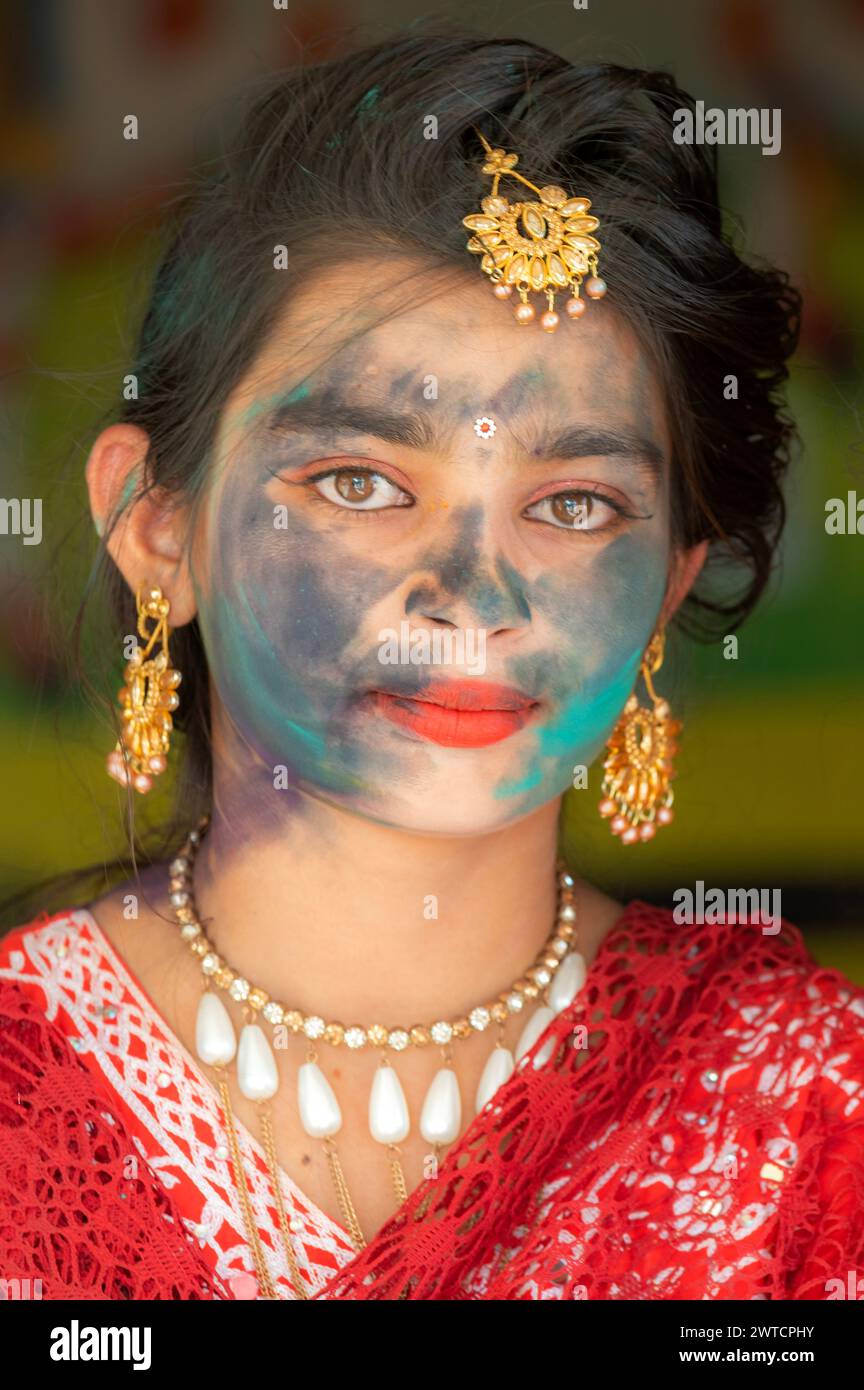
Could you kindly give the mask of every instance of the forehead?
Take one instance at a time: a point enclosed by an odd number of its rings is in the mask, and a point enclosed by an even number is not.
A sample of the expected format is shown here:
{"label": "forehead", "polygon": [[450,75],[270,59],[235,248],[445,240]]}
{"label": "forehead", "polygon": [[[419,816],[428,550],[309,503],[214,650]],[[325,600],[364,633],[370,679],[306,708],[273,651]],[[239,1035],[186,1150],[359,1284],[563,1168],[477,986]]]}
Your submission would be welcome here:
{"label": "forehead", "polygon": [[[330,269],[291,298],[253,364],[231,396],[225,416],[228,424],[250,426],[297,393],[327,391],[371,405],[413,404],[466,416],[501,413],[503,419],[529,416],[552,421],[614,424],[652,430],[658,446],[669,448],[661,384],[635,334],[613,307],[614,285],[602,304],[591,303],[580,321],[569,321],[560,295],[557,306],[562,320],[554,333],[516,323],[511,312],[517,300],[497,301],[483,274],[418,270],[417,262],[376,259]],[[532,297],[539,316],[542,300]]]}

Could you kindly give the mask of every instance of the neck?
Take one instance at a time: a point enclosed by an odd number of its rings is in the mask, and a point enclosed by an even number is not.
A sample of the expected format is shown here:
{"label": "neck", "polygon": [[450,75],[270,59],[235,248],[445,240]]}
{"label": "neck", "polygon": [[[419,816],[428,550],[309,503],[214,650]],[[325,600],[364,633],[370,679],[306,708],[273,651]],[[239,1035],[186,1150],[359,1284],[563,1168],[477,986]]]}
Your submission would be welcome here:
{"label": "neck", "polygon": [[517,823],[481,836],[428,836],[391,829],[311,798],[275,831],[239,838],[217,797],[214,814],[196,858],[194,877],[198,910],[219,953],[236,970],[284,1004],[349,1024],[411,1025],[457,1014],[508,987],[532,962],[553,927],[556,899],[555,867],[560,800],[551,801]]}

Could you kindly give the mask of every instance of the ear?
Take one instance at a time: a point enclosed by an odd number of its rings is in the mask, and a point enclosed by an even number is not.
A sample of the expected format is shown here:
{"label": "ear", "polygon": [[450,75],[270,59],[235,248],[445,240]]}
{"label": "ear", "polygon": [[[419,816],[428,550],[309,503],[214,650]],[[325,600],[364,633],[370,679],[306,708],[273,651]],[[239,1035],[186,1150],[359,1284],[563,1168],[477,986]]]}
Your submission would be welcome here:
{"label": "ear", "polygon": [[107,538],[107,548],[134,594],[144,581],[159,587],[171,603],[170,626],[181,626],[195,617],[196,605],[188,559],[188,508],[164,491],[153,490],[137,501],[131,501],[143,478],[144,465],[149,445],[149,435],[137,426],[117,423],[101,431],[89,454],[86,471],[91,510],[98,533],[103,535],[114,518],[118,517]]}
{"label": "ear", "polygon": [[665,626],[672,617],[695,583],[704,565],[708,553],[709,541],[704,539],[692,548],[676,550],[672,561],[665,599],[662,608],[658,626]]}

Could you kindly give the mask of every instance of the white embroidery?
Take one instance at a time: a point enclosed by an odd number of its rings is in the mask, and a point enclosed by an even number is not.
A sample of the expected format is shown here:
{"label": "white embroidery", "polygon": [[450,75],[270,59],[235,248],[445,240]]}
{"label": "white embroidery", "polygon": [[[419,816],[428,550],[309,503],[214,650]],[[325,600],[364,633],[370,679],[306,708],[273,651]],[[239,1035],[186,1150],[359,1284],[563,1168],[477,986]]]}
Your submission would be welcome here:
{"label": "white embroidery", "polygon": [[[255,1273],[246,1247],[244,1218],[228,1160],[216,1156],[223,1138],[218,1096],[204,1079],[195,1060],[167,1028],[109,944],[91,914],[81,909],[24,935],[28,961],[20,951],[0,976],[37,981],[45,997],[44,1014],[52,1021],[64,1014],[64,1031],[76,1039],[78,1055],[90,1055],[107,1082],[149,1134],[152,1142],[144,1145],[134,1136],[137,1149],[167,1190],[178,1187],[182,1179],[201,1195],[197,1212],[184,1212],[184,1222],[190,1229],[206,1226],[209,1233],[204,1243],[216,1254],[217,1271],[225,1280],[245,1270]],[[304,1228],[294,1236],[294,1250],[309,1291],[314,1293],[356,1254],[346,1235],[282,1172],[283,1196],[289,1221],[300,1218]],[[277,1290],[287,1299],[295,1297],[262,1150],[252,1136],[235,1120],[254,1216]],[[100,1010],[109,1003],[117,1007],[117,1016],[106,1021]],[[161,1088],[156,1083],[161,1073],[168,1073],[169,1084]]]}

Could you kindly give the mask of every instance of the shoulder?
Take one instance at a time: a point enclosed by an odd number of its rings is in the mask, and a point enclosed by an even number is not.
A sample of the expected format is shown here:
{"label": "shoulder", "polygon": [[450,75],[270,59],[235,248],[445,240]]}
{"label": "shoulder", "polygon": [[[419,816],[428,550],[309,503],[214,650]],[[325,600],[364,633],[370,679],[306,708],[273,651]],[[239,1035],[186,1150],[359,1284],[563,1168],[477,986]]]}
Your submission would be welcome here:
{"label": "shoulder", "polygon": [[864,1030],[864,989],[837,970],[820,965],[808,949],[800,929],[782,917],[775,922],[741,921],[682,923],[670,909],[635,900],[628,904],[617,931],[616,949],[634,964],[639,960],[661,962],[685,985],[703,992],[711,990],[753,1011],[771,1010],[774,1014],[796,1012],[803,1018],[831,1017],[853,1032]]}
{"label": "shoulder", "polygon": [[0,1269],[8,1279],[36,1280],[45,1299],[226,1298],[230,1296],[199,1255],[173,1197],[143,1162],[130,1180],[128,1158],[139,1150],[113,1091],[87,1066],[75,1050],[74,1015],[64,1012],[64,999],[68,994],[70,1010],[92,1008],[97,998],[81,985],[91,947],[96,961],[104,947],[85,909],[38,916],[0,938]]}
{"label": "shoulder", "polygon": [[744,922],[687,925],[676,921],[672,911],[639,901],[631,902],[609,945],[620,990],[629,974],[636,995],[665,994],[660,1029],[674,1022],[675,1036],[700,1059],[709,1053],[721,1060],[728,1082],[736,1087],[814,1107],[820,1125],[864,1125],[864,989],[837,970],[820,965],[807,948],[800,929],[782,918],[767,929]]}
{"label": "shoulder", "polygon": [[0,986],[13,987],[26,991],[44,983],[51,971],[61,967],[70,950],[88,930],[89,917],[86,911],[70,908],[52,914],[44,911],[28,922],[17,926],[0,936]]}

